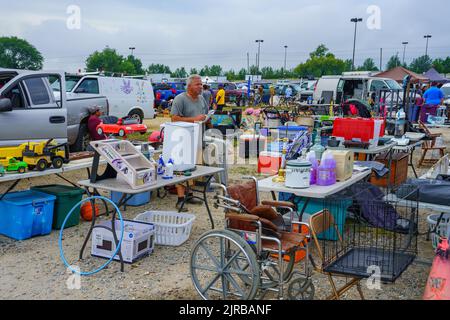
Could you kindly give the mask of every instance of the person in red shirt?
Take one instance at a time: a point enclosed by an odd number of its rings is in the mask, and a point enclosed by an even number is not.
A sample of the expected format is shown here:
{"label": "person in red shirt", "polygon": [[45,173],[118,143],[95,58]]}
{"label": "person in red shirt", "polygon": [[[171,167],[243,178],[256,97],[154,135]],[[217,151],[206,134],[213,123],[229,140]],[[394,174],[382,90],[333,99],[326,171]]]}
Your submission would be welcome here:
{"label": "person in red shirt", "polygon": [[88,119],[88,130],[92,141],[104,140],[108,138],[104,135],[105,134],[99,135],[97,131],[97,126],[103,121],[99,118],[102,116],[102,112],[100,106],[93,106],[89,108],[90,115]]}

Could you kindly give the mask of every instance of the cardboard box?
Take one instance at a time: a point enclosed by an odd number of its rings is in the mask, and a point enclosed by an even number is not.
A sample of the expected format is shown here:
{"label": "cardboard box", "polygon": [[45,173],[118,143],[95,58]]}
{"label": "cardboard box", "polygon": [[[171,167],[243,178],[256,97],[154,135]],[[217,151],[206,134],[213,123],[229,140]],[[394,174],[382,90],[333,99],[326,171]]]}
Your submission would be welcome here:
{"label": "cardboard box", "polygon": [[[121,250],[123,261],[127,263],[133,263],[143,256],[146,256],[152,253],[154,249],[154,235],[155,229],[153,224],[135,221],[124,220],[124,232]],[[112,232],[104,227],[111,229],[111,221],[102,221],[95,226],[92,233],[91,255],[109,259],[116,249],[116,247]],[[116,233],[118,240],[121,234],[121,225],[120,221],[115,221]],[[117,261],[120,261],[118,253],[113,259]]]}
{"label": "cardboard box", "polygon": [[351,178],[353,174],[354,160],[354,152],[350,151],[342,150],[333,150],[329,151],[333,156],[336,161],[336,177],[337,181],[342,182],[347,180]]}

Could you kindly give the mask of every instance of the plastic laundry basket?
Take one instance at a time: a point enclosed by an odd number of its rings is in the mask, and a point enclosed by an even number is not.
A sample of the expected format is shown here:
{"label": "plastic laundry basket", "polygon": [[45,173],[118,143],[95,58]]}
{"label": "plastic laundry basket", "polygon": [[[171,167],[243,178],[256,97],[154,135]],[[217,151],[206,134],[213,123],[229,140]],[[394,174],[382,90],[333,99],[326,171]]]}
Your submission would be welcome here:
{"label": "plastic laundry basket", "polygon": [[151,223],[155,225],[155,244],[169,246],[179,246],[186,242],[189,238],[193,223],[196,217],[192,214],[186,214],[174,212],[158,211],[149,211],[138,215],[134,220],[142,222]]}
{"label": "plastic laundry basket", "polygon": [[[448,237],[450,229],[449,230],[450,224],[450,214],[444,214],[436,230],[436,232],[432,233],[431,232],[431,237],[433,249],[436,249],[439,243],[440,238],[443,237]],[[440,214],[434,214],[427,217],[427,221],[429,225],[429,231],[433,231],[436,227],[437,222],[440,216]]]}

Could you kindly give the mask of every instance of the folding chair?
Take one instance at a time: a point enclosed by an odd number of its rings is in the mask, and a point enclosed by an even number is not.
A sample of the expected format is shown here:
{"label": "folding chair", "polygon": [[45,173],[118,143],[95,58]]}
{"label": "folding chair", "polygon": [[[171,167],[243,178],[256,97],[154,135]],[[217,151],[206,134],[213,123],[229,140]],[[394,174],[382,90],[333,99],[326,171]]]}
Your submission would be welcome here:
{"label": "folding chair", "polygon": [[442,136],[442,134],[441,133],[433,134],[429,129],[423,122],[419,120],[419,125],[420,129],[424,130],[426,135],[429,140],[425,141],[424,142],[422,146],[422,156],[419,162],[419,167],[420,167],[424,164],[431,165],[435,164],[440,159],[426,159],[426,154],[427,156],[428,151],[435,151],[435,150],[439,151],[440,157],[438,158],[441,158],[445,156],[446,146],[438,147],[436,145],[437,138]]}
{"label": "folding chair", "polygon": [[[332,214],[328,210],[324,210],[310,217],[310,229],[313,240],[317,249],[317,253],[320,259],[320,266],[313,262],[314,270],[327,276],[332,288],[333,294],[326,298],[329,300],[340,300],[340,297],[351,288],[355,285],[362,300],[364,300],[364,296],[362,290],[360,282],[363,278],[353,278],[343,275],[324,271],[323,267],[325,258],[324,257],[324,253],[320,244],[318,235],[322,234],[331,228],[334,228],[338,236],[338,243],[342,245],[343,239],[334,221]],[[332,277],[350,278],[343,287],[338,289]]]}

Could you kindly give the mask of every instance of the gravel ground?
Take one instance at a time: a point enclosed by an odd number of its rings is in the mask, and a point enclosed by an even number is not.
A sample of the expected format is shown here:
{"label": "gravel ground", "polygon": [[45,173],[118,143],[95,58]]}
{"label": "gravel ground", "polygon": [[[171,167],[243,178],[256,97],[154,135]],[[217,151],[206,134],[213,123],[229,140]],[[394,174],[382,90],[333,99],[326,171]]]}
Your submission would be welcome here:
{"label": "gravel ground", "polygon": [[[119,264],[114,262],[108,268],[93,276],[81,277],[81,290],[69,290],[66,283],[70,276],[60,258],[58,243],[59,232],[54,231],[48,236],[37,237],[24,241],[16,241],[0,235],[0,299],[150,299],[154,300],[199,299],[189,276],[190,250],[196,240],[210,228],[205,208],[201,206],[189,205],[190,212],[197,215],[189,240],[180,247],[169,247],[157,246],[153,254],[131,265],[126,265],[124,273],[120,272]],[[380,290],[369,290],[363,280],[363,290],[366,298],[376,300],[381,299],[390,300],[421,299],[430,268],[430,266],[415,261],[394,284],[383,284]],[[64,250],[69,261],[76,261],[82,240],[89,229],[89,222],[83,222],[78,226],[64,231]],[[132,219],[138,214],[147,210],[173,210],[176,199],[172,194],[164,199],[157,199],[154,193],[152,199],[148,205],[138,208],[128,207],[124,214],[125,218]],[[316,288],[316,299],[323,299],[330,294],[330,287],[327,278],[314,272],[312,279]],[[419,239],[419,251],[418,260],[431,263],[433,256],[431,244],[422,235]],[[90,246],[85,253],[85,259],[78,264],[83,271],[91,270],[103,264],[105,260],[90,257]],[[239,180],[242,175],[254,173],[254,166],[232,167],[230,174],[231,180]],[[56,176],[31,180],[34,185],[62,183]],[[213,215],[218,229],[223,228],[223,212],[213,209]],[[86,177],[86,173],[81,171],[64,175],[71,180],[76,182]],[[420,229],[422,233],[427,230],[426,217],[430,212],[420,211]],[[344,299],[359,299],[356,289],[351,289]],[[28,189],[30,181],[21,181],[18,190]],[[450,131],[445,131],[445,143],[450,148]],[[6,186],[1,185],[0,192],[4,191]],[[208,194],[211,202],[212,194]]]}

